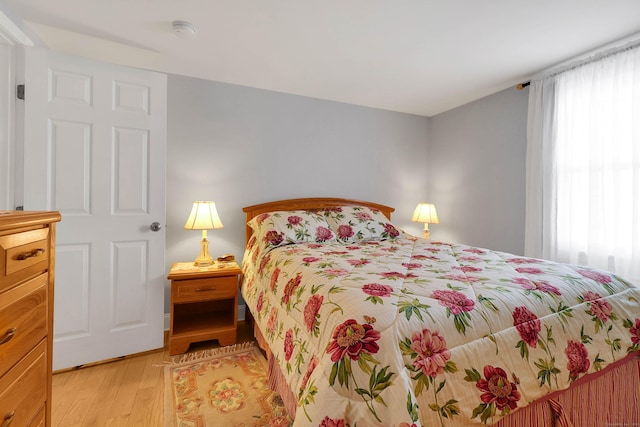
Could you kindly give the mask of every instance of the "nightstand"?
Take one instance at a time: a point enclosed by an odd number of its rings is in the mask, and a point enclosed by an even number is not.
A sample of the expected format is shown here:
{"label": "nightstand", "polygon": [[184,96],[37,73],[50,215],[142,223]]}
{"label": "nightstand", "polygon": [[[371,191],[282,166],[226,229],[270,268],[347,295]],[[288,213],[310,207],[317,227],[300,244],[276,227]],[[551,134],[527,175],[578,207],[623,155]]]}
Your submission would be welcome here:
{"label": "nightstand", "polygon": [[181,262],[173,264],[167,279],[171,280],[170,326],[169,339],[169,354],[173,355],[186,352],[190,344],[196,342],[217,339],[220,345],[225,346],[235,344],[237,327],[238,280],[241,270],[236,262],[217,262],[209,267],[196,267],[193,262]]}

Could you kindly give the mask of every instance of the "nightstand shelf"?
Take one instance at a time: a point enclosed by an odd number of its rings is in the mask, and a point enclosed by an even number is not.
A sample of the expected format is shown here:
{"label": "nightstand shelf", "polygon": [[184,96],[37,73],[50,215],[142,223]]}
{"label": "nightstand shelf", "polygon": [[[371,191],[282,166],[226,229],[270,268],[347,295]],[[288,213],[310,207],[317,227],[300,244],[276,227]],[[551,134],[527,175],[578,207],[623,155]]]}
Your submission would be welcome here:
{"label": "nightstand shelf", "polygon": [[[210,332],[220,330],[235,329],[235,323],[232,318],[234,311],[230,306],[223,310],[208,310],[194,313],[191,309],[197,303],[189,304],[177,304],[174,308],[174,315],[180,320],[174,323],[174,334],[178,335],[185,334],[192,334]],[[231,305],[230,301],[227,305]]]}
{"label": "nightstand shelf", "polygon": [[169,351],[171,355],[183,353],[187,351],[191,343],[216,339],[223,346],[234,344],[236,340],[237,322],[237,303],[239,267],[234,261],[203,268],[194,267],[192,263],[178,263],[174,264],[168,277],[171,282],[171,320],[169,338]]}

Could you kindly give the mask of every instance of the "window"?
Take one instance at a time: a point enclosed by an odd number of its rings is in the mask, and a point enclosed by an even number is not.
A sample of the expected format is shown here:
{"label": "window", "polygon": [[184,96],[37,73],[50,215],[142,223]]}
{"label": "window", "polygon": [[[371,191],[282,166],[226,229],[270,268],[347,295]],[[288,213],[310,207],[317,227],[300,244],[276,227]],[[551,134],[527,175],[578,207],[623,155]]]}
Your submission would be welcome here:
{"label": "window", "polygon": [[[544,170],[548,177],[534,174],[527,181],[533,191],[541,191],[538,206],[527,195],[528,207],[533,209],[527,220],[528,255],[541,257],[613,271],[632,280],[640,280],[640,48],[636,47],[605,56],[546,78],[535,88],[533,82],[530,97],[528,153],[537,154],[543,166],[528,158],[528,166],[532,171]],[[536,213],[541,219],[541,226],[530,225],[536,222]],[[547,91],[543,97],[536,91]],[[536,241],[538,252],[531,243]]]}

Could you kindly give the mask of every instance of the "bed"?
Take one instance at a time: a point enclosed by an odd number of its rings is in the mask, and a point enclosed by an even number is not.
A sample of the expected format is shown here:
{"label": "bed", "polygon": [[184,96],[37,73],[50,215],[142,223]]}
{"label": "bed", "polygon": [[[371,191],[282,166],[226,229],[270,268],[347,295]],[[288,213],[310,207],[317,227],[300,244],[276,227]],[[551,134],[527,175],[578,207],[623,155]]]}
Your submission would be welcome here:
{"label": "bed", "polygon": [[271,387],[280,393],[295,426],[465,426],[482,424],[504,426],[575,426],[640,425],[640,289],[622,278],[607,272],[508,254],[470,246],[433,241],[411,236],[397,229],[390,220],[394,208],[374,203],[336,198],[311,198],[277,201],[243,208],[247,221],[247,245],[243,262],[242,294],[253,322],[256,339],[267,355]]}

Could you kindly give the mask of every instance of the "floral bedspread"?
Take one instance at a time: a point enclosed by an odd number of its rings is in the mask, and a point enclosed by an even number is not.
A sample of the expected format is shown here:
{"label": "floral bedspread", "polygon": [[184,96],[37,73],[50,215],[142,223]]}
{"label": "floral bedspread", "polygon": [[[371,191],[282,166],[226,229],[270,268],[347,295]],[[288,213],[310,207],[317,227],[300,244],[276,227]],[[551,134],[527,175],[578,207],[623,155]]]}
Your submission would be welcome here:
{"label": "floral bedspread", "polygon": [[359,244],[293,244],[269,250],[250,245],[245,255],[242,294],[299,402],[294,426],[447,426],[480,423],[490,424],[551,392],[566,388],[579,378],[602,369],[631,352],[640,350],[640,288],[610,273],[455,244],[440,243],[403,235],[396,239],[367,241]]}

